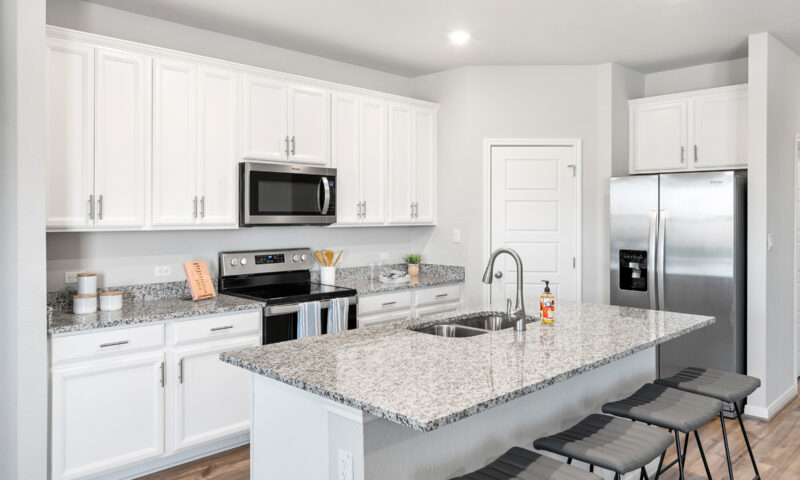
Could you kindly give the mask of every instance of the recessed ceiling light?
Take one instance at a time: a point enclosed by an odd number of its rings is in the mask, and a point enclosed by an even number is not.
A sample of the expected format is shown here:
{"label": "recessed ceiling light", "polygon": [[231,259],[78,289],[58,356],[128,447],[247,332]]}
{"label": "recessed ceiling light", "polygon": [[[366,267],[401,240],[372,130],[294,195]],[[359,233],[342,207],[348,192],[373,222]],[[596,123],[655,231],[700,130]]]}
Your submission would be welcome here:
{"label": "recessed ceiling light", "polygon": [[471,36],[469,32],[462,30],[457,30],[448,34],[448,36],[453,43],[458,44],[463,44],[469,40]]}

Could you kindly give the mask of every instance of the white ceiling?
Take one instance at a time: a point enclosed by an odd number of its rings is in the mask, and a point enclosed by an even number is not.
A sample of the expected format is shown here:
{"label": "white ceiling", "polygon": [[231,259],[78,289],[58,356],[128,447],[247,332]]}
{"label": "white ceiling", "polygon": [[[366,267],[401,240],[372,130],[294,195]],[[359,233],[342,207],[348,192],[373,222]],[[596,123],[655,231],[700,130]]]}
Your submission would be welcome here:
{"label": "white ceiling", "polygon": [[[467,65],[526,64],[535,65],[619,63],[646,73],[746,56],[747,34],[768,31],[800,53],[800,0],[279,0],[87,0],[92,2],[307,53],[407,76],[414,76]],[[472,32],[472,40],[463,46],[453,46],[446,35],[456,28]]]}

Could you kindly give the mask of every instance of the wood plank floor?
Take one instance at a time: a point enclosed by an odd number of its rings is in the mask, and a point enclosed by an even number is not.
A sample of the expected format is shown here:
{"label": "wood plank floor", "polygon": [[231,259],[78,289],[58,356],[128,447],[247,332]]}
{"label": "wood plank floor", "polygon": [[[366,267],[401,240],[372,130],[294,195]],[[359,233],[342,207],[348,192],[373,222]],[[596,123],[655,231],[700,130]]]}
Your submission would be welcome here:
{"label": "wood plank floor", "polygon": [[[786,407],[769,423],[745,418],[745,424],[758,464],[762,479],[768,480],[787,480],[800,479],[800,396]],[[244,446],[143,477],[142,480],[249,480],[249,446]],[[700,436],[714,479],[728,479],[724,448],[719,421],[715,421],[701,429]],[[734,419],[725,421],[734,462],[734,476],[738,479],[752,479],[754,475],[738,422]],[[704,468],[693,436],[690,440],[686,469],[686,480],[706,479]],[[660,478],[664,480],[679,480],[677,468],[673,467]],[[675,460],[675,449],[671,448],[667,456],[667,461]]]}

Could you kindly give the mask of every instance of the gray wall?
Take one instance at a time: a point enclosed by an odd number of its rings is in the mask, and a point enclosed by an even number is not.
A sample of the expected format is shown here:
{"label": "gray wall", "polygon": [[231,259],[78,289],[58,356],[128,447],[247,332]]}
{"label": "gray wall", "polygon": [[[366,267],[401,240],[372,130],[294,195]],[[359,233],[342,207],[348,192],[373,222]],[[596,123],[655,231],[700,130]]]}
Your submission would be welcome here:
{"label": "gray wall", "polygon": [[[748,252],[748,372],[762,379],[762,387],[748,398],[747,412],[760,417],[769,417],[796,393],[795,320],[795,207],[796,180],[795,135],[800,133],[800,57],[771,35],[764,33],[749,37],[749,106]],[[767,250],[767,233],[774,234],[774,248]]]}
{"label": "gray wall", "polygon": [[700,65],[654,73],[645,75],[645,89],[644,96],[652,96],[718,87],[748,83],[748,58],[732,60]]}
{"label": "gray wall", "polygon": [[1,0],[0,5],[0,168],[0,256],[3,260],[3,271],[0,277],[0,478],[34,480],[47,478],[47,379],[44,241],[44,168],[45,145],[42,127],[45,123],[45,60],[44,27],[45,5],[43,0]]}

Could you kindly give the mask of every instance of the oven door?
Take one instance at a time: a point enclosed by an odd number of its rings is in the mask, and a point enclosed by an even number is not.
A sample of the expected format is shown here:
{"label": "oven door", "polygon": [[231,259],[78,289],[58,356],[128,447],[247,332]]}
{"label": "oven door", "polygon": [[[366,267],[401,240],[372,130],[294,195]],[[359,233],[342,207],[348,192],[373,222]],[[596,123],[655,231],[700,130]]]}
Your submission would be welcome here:
{"label": "oven door", "polygon": [[240,166],[241,199],[240,206],[240,225],[245,226],[295,224],[331,224],[336,222],[336,169],[294,165],[281,165],[246,162]]}
{"label": "oven door", "polygon": [[[283,305],[269,306],[265,308],[262,329],[262,345],[270,344],[284,341],[297,339],[297,324],[299,304]],[[349,297],[348,317],[347,326],[348,330],[357,328],[357,297]],[[322,334],[327,334],[327,320],[329,301],[325,300],[320,302],[321,312],[321,322]]]}

